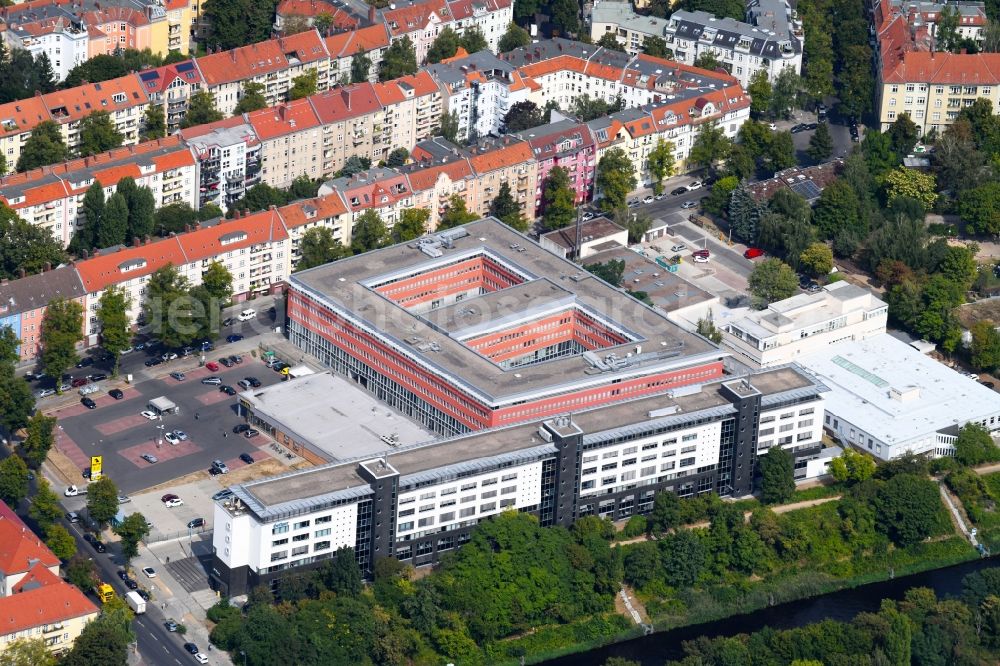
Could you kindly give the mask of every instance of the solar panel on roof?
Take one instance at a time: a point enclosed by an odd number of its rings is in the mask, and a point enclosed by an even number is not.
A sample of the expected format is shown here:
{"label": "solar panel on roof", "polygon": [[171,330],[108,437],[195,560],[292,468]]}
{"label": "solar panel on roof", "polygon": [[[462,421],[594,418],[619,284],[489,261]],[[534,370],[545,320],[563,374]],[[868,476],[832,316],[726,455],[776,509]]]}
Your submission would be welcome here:
{"label": "solar panel on roof", "polygon": [[140,79],[143,81],[151,81],[159,78],[158,72],[154,71],[149,71],[145,72],[140,72]]}
{"label": "solar panel on roof", "polygon": [[176,69],[179,72],[185,72],[193,69],[194,65],[192,61],[188,61],[177,64]]}
{"label": "solar panel on roof", "polygon": [[795,192],[808,200],[814,199],[819,197],[821,193],[820,190],[812,180],[805,180],[790,185],[790,188]]}

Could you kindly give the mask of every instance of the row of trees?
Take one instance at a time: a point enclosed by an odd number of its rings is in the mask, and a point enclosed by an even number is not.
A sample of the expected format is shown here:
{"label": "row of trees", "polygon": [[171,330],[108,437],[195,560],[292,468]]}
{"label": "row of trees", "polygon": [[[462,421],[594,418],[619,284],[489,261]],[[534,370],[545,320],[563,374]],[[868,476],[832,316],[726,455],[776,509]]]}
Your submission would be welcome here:
{"label": "row of trees", "polygon": [[169,348],[180,348],[202,339],[214,339],[220,328],[220,312],[230,301],[232,294],[232,276],[222,263],[214,262],[203,272],[201,284],[192,286],[186,277],[181,274],[175,266],[167,265],[150,275],[146,288],[146,299],[143,305],[144,318],[151,331]]}

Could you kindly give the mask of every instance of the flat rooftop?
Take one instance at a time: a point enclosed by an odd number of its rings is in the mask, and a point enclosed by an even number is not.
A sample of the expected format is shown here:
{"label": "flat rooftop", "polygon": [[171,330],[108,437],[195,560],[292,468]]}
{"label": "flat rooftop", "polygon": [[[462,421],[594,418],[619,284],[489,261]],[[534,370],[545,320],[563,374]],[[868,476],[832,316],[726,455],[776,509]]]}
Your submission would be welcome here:
{"label": "flat rooftop", "polygon": [[[487,218],[448,231],[448,245],[438,245],[436,257],[423,252],[416,242],[395,245],[297,273],[290,278],[293,287],[310,293],[335,310],[358,321],[399,350],[488,404],[500,405],[607,383],[612,377],[635,377],[694,365],[729,356],[709,341],[681,329],[660,312],[605,284],[572,262],[562,259],[495,219]],[[615,370],[601,371],[584,355],[567,356],[506,371],[457,340],[418,312],[411,311],[375,291],[371,286],[408,278],[484,254],[531,280],[545,278],[560,289],[551,291],[556,299],[568,291],[578,304],[629,330],[636,341],[602,348],[600,356],[612,353],[629,360]],[[522,306],[505,296],[515,293],[508,289],[461,301],[466,308],[481,302],[489,307],[479,309],[493,319],[504,318]],[[538,297],[532,307],[543,307],[544,301]],[[638,345],[644,353],[634,354]]]}
{"label": "flat rooftop", "polygon": [[[549,444],[537,434],[542,420],[508,427],[482,431],[402,448],[385,453],[387,461],[403,477],[449,466],[473,463],[479,459],[506,455]],[[700,386],[684,387],[676,391],[577,412],[572,415],[572,421],[588,436],[620,428],[634,429],[647,422],[688,415],[714,408],[732,409],[730,400],[721,393],[722,385],[736,380],[729,378]],[[379,456],[378,451],[354,461],[327,465],[240,485],[238,495],[248,496],[258,504],[258,512],[288,503],[301,502],[324,495],[354,491],[358,496],[367,494],[368,484],[357,472],[358,462]],[[822,385],[794,366],[784,366],[749,376],[750,384],[766,398],[801,389],[826,390]]]}
{"label": "flat rooftop", "polygon": [[318,453],[333,461],[377,456],[396,447],[381,438],[391,438],[398,446],[433,440],[435,436],[359,387],[329,371],[305,376],[260,389],[244,392],[239,395],[240,400],[251,405],[255,414],[293,436],[298,442],[307,443]]}
{"label": "flat rooftop", "polygon": [[[840,417],[887,443],[903,443],[974,420],[1000,413],[1000,394],[927,356],[888,334],[881,334],[861,341],[846,341],[829,346],[799,359],[799,363],[817,375],[831,390],[826,395],[827,411]],[[893,391],[903,392],[902,399],[893,398]]]}
{"label": "flat rooftop", "polygon": [[[580,237],[581,243],[588,242],[598,238],[606,238],[624,232],[624,229],[605,217],[601,216],[580,223]],[[544,233],[542,237],[570,252],[575,251],[577,235],[576,224],[571,226]]]}
{"label": "flat rooftop", "polygon": [[619,247],[588,256],[582,261],[584,265],[603,263],[613,260],[623,260],[625,264],[622,281],[623,287],[636,292],[646,292],[655,306],[667,312],[715,300],[714,296],[692,284],[646,257],[630,249]]}

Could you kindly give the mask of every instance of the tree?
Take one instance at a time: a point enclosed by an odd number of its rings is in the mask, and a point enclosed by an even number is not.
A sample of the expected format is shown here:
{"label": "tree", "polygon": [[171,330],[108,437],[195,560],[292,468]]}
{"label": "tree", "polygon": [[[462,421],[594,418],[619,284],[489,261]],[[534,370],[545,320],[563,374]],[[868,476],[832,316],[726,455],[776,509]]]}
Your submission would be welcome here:
{"label": "tree", "polygon": [[620,148],[608,149],[598,163],[595,181],[595,185],[602,196],[600,203],[602,209],[608,211],[624,207],[628,196],[637,186],[634,165],[626,153]]}
{"label": "tree", "polygon": [[48,303],[41,327],[42,365],[45,373],[52,377],[61,377],[64,371],[75,364],[78,359],[76,348],[77,343],[83,340],[83,309],[79,302],[58,297]]}
{"label": "tree", "polygon": [[427,232],[430,215],[430,211],[426,209],[409,208],[401,212],[400,219],[393,227],[391,231],[392,242],[397,243],[403,243],[418,238]]}
{"label": "tree", "polygon": [[459,44],[467,53],[471,54],[486,50],[488,49],[488,44],[484,35],[478,25],[474,25],[465,29],[459,39]]}
{"label": "tree", "polygon": [[400,147],[391,151],[386,160],[386,166],[392,168],[398,168],[405,165],[410,156],[410,152],[405,148]]}
{"label": "tree", "polygon": [[479,219],[479,216],[467,210],[465,199],[459,194],[453,194],[449,200],[447,209],[440,217],[437,228],[441,230],[463,225],[469,222]]}
{"label": "tree", "polygon": [[909,113],[905,112],[899,115],[887,131],[891,149],[896,155],[901,157],[910,154],[919,137],[919,130],[917,126],[911,119]]}
{"label": "tree", "polygon": [[580,30],[579,19],[579,14],[580,8],[575,0],[552,0],[549,6],[549,12],[553,24],[564,36],[567,32],[575,34]]}
{"label": "tree", "polygon": [[8,643],[0,657],[0,666],[56,666],[57,662],[56,657],[49,651],[44,638],[20,638]]}
{"label": "tree", "polygon": [[809,140],[809,146],[806,151],[808,156],[814,161],[818,163],[826,160],[833,154],[833,141],[826,122],[817,124],[817,128]]}
{"label": "tree", "polygon": [[860,203],[857,194],[844,179],[836,179],[823,190],[814,208],[812,215],[812,220],[820,237],[826,239],[832,238],[839,232],[845,229],[849,230],[864,231],[860,216]]}
{"label": "tree", "polygon": [[724,67],[718,59],[713,51],[705,51],[698,55],[694,61],[693,66],[699,68],[714,71]]}
{"label": "tree", "polygon": [[842,454],[832,460],[829,467],[830,473],[837,481],[857,483],[871,478],[876,469],[876,464],[873,458],[863,453],[858,452],[850,448],[845,448]]}
{"label": "tree", "polygon": [[490,207],[490,214],[514,229],[523,232],[527,231],[529,227],[529,223],[524,217],[521,212],[521,207],[513,196],[511,188],[508,181],[503,181],[500,186],[497,195],[492,201]]}
{"label": "tree", "polygon": [[795,166],[797,162],[795,155],[795,149],[791,132],[777,132],[772,135],[766,154],[766,163],[769,170],[774,173]]}
{"label": "tree", "polygon": [[548,173],[543,186],[543,203],[542,220],[545,228],[551,230],[566,227],[572,222],[576,215],[575,193],[570,184],[568,173],[561,166],[552,168]]}
{"label": "tree", "polygon": [[187,278],[181,276],[177,268],[169,264],[150,275],[146,288],[146,300],[143,305],[144,317],[150,330],[168,347],[181,347],[193,341],[198,332],[198,327],[195,321],[189,290],[190,286]]}
{"label": "tree", "polygon": [[677,495],[670,491],[663,490],[656,493],[654,497],[654,503],[652,512],[650,516],[650,530],[655,534],[661,534],[674,529],[682,524],[681,500]]}
{"label": "tree", "polygon": [[165,236],[172,232],[179,233],[184,231],[190,226],[194,225],[199,219],[199,212],[194,210],[187,203],[174,203],[158,209],[154,214],[153,225],[154,231],[161,236]]}
{"label": "tree", "polygon": [[16,167],[17,171],[21,172],[64,161],[68,158],[69,152],[64,142],[59,125],[52,121],[46,120],[35,126],[27,140],[22,147],[21,154]]}
{"label": "tree", "polygon": [[234,115],[238,115],[266,108],[268,105],[265,95],[265,89],[264,85],[250,80],[246,80],[243,85],[242,93],[236,106],[234,111]]}
{"label": "tree", "polygon": [[275,0],[265,0],[261,2],[254,2],[250,0],[207,0],[203,5],[204,14],[212,28],[211,40],[216,47],[227,50],[268,39],[271,33],[276,4]]}
{"label": "tree", "polygon": [[350,81],[352,83],[363,83],[368,82],[371,70],[372,62],[366,51],[362,50],[352,55]]}
{"label": "tree", "polygon": [[37,491],[33,497],[28,510],[29,517],[37,523],[43,530],[49,525],[57,522],[63,514],[63,510],[61,506],[59,497],[51,488],[47,480],[43,477],[37,477]]}
{"label": "tree", "polygon": [[691,587],[705,568],[708,553],[701,539],[693,530],[680,530],[659,541],[661,560],[666,580],[676,587]]}
{"label": "tree", "polygon": [[28,475],[29,471],[24,461],[19,456],[9,456],[0,462],[0,498],[12,508],[16,509],[22,500],[27,497],[28,489]]}
{"label": "tree", "polygon": [[113,527],[113,531],[121,538],[121,551],[127,567],[128,563],[138,555],[138,544],[150,533],[150,526],[142,514],[137,512],[129,515],[120,523]]}
{"label": "tree", "polygon": [[988,462],[994,462],[1000,459],[1000,451],[994,443],[987,429],[976,423],[968,423],[960,429],[954,444],[955,450],[955,459],[963,465],[972,466]]}
{"label": "tree", "polygon": [[417,65],[415,48],[407,35],[400,39],[391,43],[384,53],[379,73],[379,81],[385,81],[417,73]]}
{"label": "tree", "polygon": [[624,52],[625,48],[618,40],[616,34],[613,32],[606,32],[596,43],[596,45],[613,51]]}
{"label": "tree", "polygon": [[141,138],[146,141],[165,138],[167,129],[164,107],[156,104],[151,104],[146,110],[143,117],[142,126],[140,133]]}
{"label": "tree", "polygon": [[762,117],[770,108],[770,104],[772,92],[772,86],[766,69],[761,69],[754,73],[749,82],[747,91],[751,96],[751,112],[756,117]]}
{"label": "tree", "polygon": [[756,244],[762,212],[761,207],[754,198],[746,183],[740,183],[730,194],[728,209],[728,215],[733,234],[742,241],[750,245]]}
{"label": "tree", "polygon": [[770,303],[788,298],[797,291],[798,282],[795,274],[789,266],[780,260],[772,258],[759,263],[753,269],[748,279],[748,288],[760,306],[765,306]]}
{"label": "tree", "polygon": [[223,118],[222,113],[217,110],[214,98],[212,94],[204,90],[200,90],[192,95],[189,100],[188,108],[180,125],[181,128],[187,128],[203,124],[215,122]]}
{"label": "tree", "polygon": [[959,195],[958,210],[961,217],[967,224],[967,229],[973,233],[987,235],[994,235],[1000,233],[1000,182],[989,182],[981,186],[963,191]]}
{"label": "tree", "polygon": [[732,142],[725,134],[723,129],[714,122],[706,122],[700,126],[688,159],[691,164],[707,168],[713,172],[717,163],[727,157],[732,148]]}
{"label": "tree", "polygon": [[723,338],[723,334],[714,324],[711,310],[709,310],[707,317],[700,318],[697,322],[696,328],[696,332],[700,335],[710,340],[716,344],[720,344]]}
{"label": "tree", "polygon": [[974,367],[981,370],[992,371],[1000,366],[1000,333],[993,322],[989,320],[982,320],[973,324],[971,331],[971,360]]}
{"label": "tree", "polygon": [[896,198],[905,196],[919,201],[926,210],[932,208],[937,198],[935,177],[931,174],[901,166],[884,174],[883,179],[887,197],[887,202],[891,205]]}
{"label": "tree", "polygon": [[530,101],[525,100],[512,105],[510,109],[504,117],[503,122],[504,131],[507,133],[514,133],[519,132],[545,124],[545,117],[543,112],[537,105]]}
{"label": "tree", "polygon": [[349,547],[340,547],[335,553],[333,558],[327,561],[321,571],[320,576],[326,589],[340,595],[357,596],[361,593],[363,586],[361,573],[356,561],[354,549]]}
{"label": "tree", "polygon": [[703,203],[702,206],[705,211],[716,215],[721,215],[728,210],[732,192],[739,186],[740,180],[735,176],[725,176],[714,182],[707,198]]}
{"label": "tree", "polygon": [[108,200],[96,232],[95,243],[99,248],[107,248],[124,245],[127,238],[129,213],[127,203],[123,195],[116,192]]}
{"label": "tree", "polygon": [[103,476],[87,486],[87,509],[91,518],[97,522],[100,526],[104,526],[114,518],[118,511],[118,489],[109,476]]}
{"label": "tree", "polygon": [[646,35],[643,41],[642,48],[645,55],[652,57],[667,59],[673,58],[673,53],[668,47],[664,39],[654,35]]}
{"label": "tree", "polygon": [[774,80],[771,92],[769,114],[775,118],[788,119],[796,101],[797,96],[801,87],[801,79],[792,68],[783,68]]}
{"label": "tree", "polygon": [[587,122],[594,119],[606,116],[610,113],[621,110],[624,101],[619,97],[614,103],[610,103],[598,97],[591,98],[588,94],[585,94],[574,97],[571,111],[573,115],[577,116],[581,122]]}
{"label": "tree", "polygon": [[60,560],[67,561],[77,553],[76,542],[73,536],[61,524],[49,524],[45,530],[45,543],[49,548]]}
{"label": "tree", "polygon": [[13,432],[23,427],[27,424],[35,408],[35,398],[28,383],[21,377],[15,376],[13,365],[2,365],[0,369],[0,403],[3,407],[0,411],[0,425],[9,432]]}
{"label": "tree", "polygon": [[499,42],[499,53],[506,53],[531,44],[531,37],[527,30],[522,28],[515,23],[511,23]]}
{"label": "tree", "polygon": [[427,62],[433,64],[438,63],[445,59],[454,57],[459,47],[459,37],[457,33],[449,27],[445,27],[437,36],[428,50],[426,58]]}
{"label": "tree", "polygon": [[773,445],[768,449],[767,453],[759,458],[761,473],[761,499],[766,504],[774,504],[785,503],[791,499],[795,491],[794,468],[794,460],[792,454],[778,445]]}
{"label": "tree", "polygon": [[389,234],[385,224],[375,209],[367,209],[356,221],[353,230],[351,248],[355,255],[382,247],[388,242]]}
{"label": "tree", "polygon": [[600,278],[613,287],[620,287],[622,284],[622,279],[625,267],[625,261],[612,259],[606,262],[600,263],[585,264],[584,267],[587,271]]}
{"label": "tree", "polygon": [[454,112],[447,112],[442,114],[440,121],[439,134],[448,141],[454,143],[458,140],[459,124],[458,115]]}
{"label": "tree", "polygon": [[874,502],[877,524],[880,530],[899,546],[906,547],[920,542],[932,534],[942,507],[937,484],[926,478],[907,473],[902,473],[889,478],[880,488]]}
{"label": "tree", "polygon": [[18,348],[21,342],[8,325],[0,326],[0,367],[15,365],[20,359]]}
{"label": "tree", "polygon": [[299,242],[300,257],[296,266],[296,270],[303,270],[328,263],[350,255],[350,250],[342,245],[339,240],[334,238],[332,230],[328,227],[315,227],[305,232]]}
{"label": "tree", "polygon": [[100,227],[106,204],[105,195],[103,186],[99,180],[95,180],[88,189],[83,199],[82,206],[85,217],[85,225],[77,231],[73,238],[72,243],[78,251],[82,249],[90,249],[96,246],[97,231]]}
{"label": "tree", "polygon": [[85,626],[75,641],[72,648],[60,662],[61,666],[101,666],[126,664],[128,660],[128,644],[130,640],[127,631],[120,626],[120,621],[111,616],[103,614]]}
{"label": "tree", "polygon": [[318,71],[315,69],[311,69],[292,79],[292,86],[288,94],[289,100],[296,100],[305,98],[316,93],[318,84]]}
{"label": "tree", "polygon": [[105,111],[94,111],[83,118],[79,125],[80,139],[78,150],[80,156],[94,155],[121,146],[125,137],[117,129],[109,113]]}
{"label": "tree", "polygon": [[248,190],[242,198],[231,204],[227,213],[227,217],[233,217],[236,211],[251,212],[266,210],[271,206],[284,206],[288,201],[287,192],[263,183],[259,183]]}
{"label": "tree", "polygon": [[653,190],[656,195],[662,194],[663,190],[663,180],[669,176],[673,175],[675,166],[674,161],[674,147],[673,143],[659,139],[657,144],[649,154],[647,159],[650,173],[653,177]]}
{"label": "tree", "polygon": [[233,293],[233,276],[223,264],[217,261],[213,261],[202,273],[202,284],[213,301],[217,310],[220,310],[229,304]]}
{"label": "tree", "polygon": [[141,239],[151,234],[153,230],[153,223],[156,207],[156,202],[151,190],[147,186],[139,187],[131,176],[126,176],[119,181],[116,188],[116,193],[124,197],[128,212],[126,235],[127,240]]}
{"label": "tree", "polygon": [[114,360],[112,375],[117,376],[121,351],[130,347],[131,333],[128,312],[130,305],[130,297],[123,289],[116,285],[112,285],[102,295],[97,312],[97,317],[101,327],[101,346]]}
{"label": "tree", "polygon": [[828,275],[833,267],[833,258],[831,249],[825,243],[813,243],[800,254],[800,267],[808,273],[817,278]]}
{"label": "tree", "polygon": [[371,162],[370,158],[357,156],[350,156],[345,162],[343,167],[337,172],[336,177],[349,177],[367,170],[371,168]]}

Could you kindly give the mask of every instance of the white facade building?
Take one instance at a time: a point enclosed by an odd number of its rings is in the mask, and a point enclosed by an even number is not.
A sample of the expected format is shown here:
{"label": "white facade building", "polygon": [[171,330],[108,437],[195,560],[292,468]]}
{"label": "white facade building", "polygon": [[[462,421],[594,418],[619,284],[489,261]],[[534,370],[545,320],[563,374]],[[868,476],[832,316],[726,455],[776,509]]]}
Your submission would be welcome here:
{"label": "white facade building", "polygon": [[859,341],[846,341],[826,347],[798,361],[831,390],[826,396],[825,427],[842,443],[852,445],[883,461],[911,452],[915,454],[954,455],[952,444],[959,428],[969,423],[977,423],[994,433],[1000,430],[1000,394],[927,356],[887,333]]}
{"label": "white facade building", "polygon": [[88,59],[88,28],[81,23],[63,18],[58,18],[46,23],[33,23],[30,30],[23,26],[15,24],[8,27],[4,33],[3,38],[9,49],[22,49],[28,51],[36,59],[43,54],[47,56],[57,81],[62,81],[75,66],[82,63]]}
{"label": "white facade building", "polygon": [[863,340],[886,332],[888,305],[867,290],[844,281],[839,281],[826,286],[819,293],[798,295],[769,305],[766,310],[752,311],[723,327],[723,344],[735,352],[742,359],[757,367],[770,367],[796,361],[799,357],[846,340]]}

